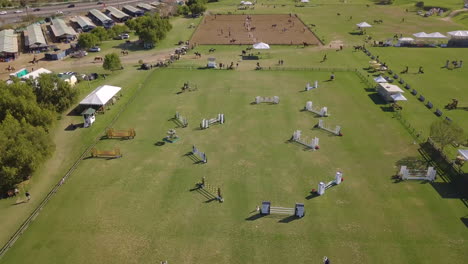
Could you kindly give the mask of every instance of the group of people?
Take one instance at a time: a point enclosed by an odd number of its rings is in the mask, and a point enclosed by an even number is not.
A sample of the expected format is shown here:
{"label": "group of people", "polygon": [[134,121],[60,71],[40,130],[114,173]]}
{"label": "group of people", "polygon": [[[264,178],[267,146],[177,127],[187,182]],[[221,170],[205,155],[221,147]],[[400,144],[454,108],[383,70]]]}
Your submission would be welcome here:
{"label": "group of people", "polygon": [[[456,60],[454,60],[451,62],[454,67],[457,68],[461,68],[463,66],[463,62],[462,60],[458,61]],[[446,60],[445,68],[449,68],[449,65],[450,61],[448,60]]]}

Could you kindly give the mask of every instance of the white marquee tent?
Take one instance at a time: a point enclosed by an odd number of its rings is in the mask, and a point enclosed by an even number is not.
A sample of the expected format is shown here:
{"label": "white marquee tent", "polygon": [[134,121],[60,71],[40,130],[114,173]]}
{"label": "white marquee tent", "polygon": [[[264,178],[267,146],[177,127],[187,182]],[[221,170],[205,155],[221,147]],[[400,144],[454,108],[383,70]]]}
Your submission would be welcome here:
{"label": "white marquee tent", "polygon": [[108,85],[104,85],[98,87],[85,98],[80,102],[80,105],[95,105],[100,106],[104,105],[121,90],[121,87],[114,86]]}
{"label": "white marquee tent", "polygon": [[446,38],[448,37],[438,32],[433,32],[435,33],[430,33],[428,34],[428,38],[438,38],[443,39],[441,38]]}
{"label": "white marquee tent", "polygon": [[468,149],[464,150],[460,149],[458,151],[460,155],[464,157],[465,160],[468,160]]}
{"label": "white marquee tent", "polygon": [[373,27],[371,25],[366,22],[362,22],[358,24],[355,24],[360,28],[368,28]]}
{"label": "white marquee tent", "polygon": [[253,44],[253,48],[256,49],[270,49],[270,46],[268,44],[261,42]]}
{"label": "white marquee tent", "polygon": [[374,77],[374,81],[378,83],[385,83],[389,82],[384,78],[385,77],[379,76],[375,78]]}
{"label": "white marquee tent", "polygon": [[468,38],[468,31],[464,31],[460,30],[458,31],[454,31],[448,32],[448,35],[453,38],[457,38],[464,39]]}
{"label": "white marquee tent", "polygon": [[419,33],[415,33],[412,35],[418,38],[428,38],[428,34],[424,32],[417,32]]}
{"label": "white marquee tent", "polygon": [[393,100],[396,101],[407,101],[407,98],[402,95],[401,93],[397,93],[397,94],[390,95]]}

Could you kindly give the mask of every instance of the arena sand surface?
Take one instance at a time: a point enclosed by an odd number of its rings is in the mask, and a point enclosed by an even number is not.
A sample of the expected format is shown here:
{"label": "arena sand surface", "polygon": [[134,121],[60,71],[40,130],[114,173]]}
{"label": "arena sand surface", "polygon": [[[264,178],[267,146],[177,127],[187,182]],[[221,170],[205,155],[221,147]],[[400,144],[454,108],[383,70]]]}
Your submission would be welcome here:
{"label": "arena sand surface", "polygon": [[200,44],[253,44],[259,42],[264,42],[270,44],[296,45],[299,44],[303,46],[304,42],[310,45],[320,45],[320,41],[317,38],[297,16],[293,14],[285,14],[281,15],[206,15],[198,27],[191,40],[191,43]]}

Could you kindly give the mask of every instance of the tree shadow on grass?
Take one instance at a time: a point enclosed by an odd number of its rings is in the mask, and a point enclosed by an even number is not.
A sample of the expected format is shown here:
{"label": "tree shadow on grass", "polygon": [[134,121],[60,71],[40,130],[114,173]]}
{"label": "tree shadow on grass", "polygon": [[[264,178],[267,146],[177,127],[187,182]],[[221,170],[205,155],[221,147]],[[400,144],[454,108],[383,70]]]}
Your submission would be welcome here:
{"label": "tree shadow on grass", "polygon": [[461,217],[460,219],[465,226],[467,229],[468,227],[468,217]]}

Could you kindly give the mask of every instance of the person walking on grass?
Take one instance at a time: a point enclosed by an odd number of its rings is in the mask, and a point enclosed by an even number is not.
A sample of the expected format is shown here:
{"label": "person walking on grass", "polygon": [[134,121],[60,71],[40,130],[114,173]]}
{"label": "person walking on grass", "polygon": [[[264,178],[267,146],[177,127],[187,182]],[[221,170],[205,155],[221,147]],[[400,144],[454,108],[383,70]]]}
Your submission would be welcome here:
{"label": "person walking on grass", "polygon": [[27,191],[25,194],[26,197],[28,202],[30,201],[31,197],[30,193]]}

